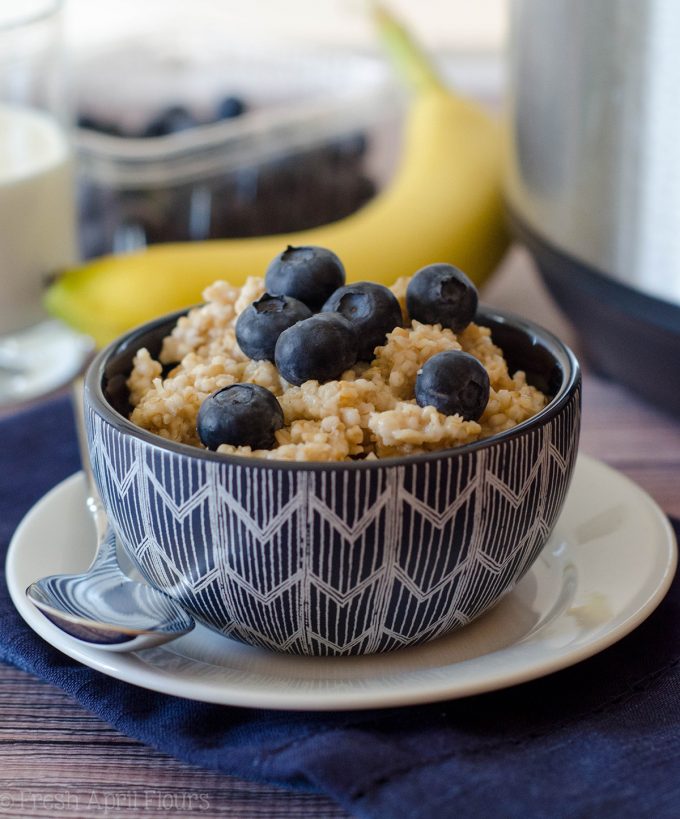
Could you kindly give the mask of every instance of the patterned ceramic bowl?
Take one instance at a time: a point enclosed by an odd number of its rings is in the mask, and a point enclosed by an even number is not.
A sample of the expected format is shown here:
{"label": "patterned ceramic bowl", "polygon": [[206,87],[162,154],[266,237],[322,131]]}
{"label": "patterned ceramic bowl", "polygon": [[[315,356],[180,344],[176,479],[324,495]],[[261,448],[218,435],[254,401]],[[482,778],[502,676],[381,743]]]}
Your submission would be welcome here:
{"label": "patterned ceramic bowl", "polygon": [[580,371],[574,355],[560,341],[534,324],[496,311],[481,310],[476,321],[490,326],[512,369],[525,369],[529,381],[553,397],[546,408],[527,422],[491,438],[448,451],[379,461],[342,463],[290,463],[224,456],[167,441],[128,422],[126,379],[135,350],[144,345],[155,355],[178,315],[166,317],[132,331],[100,353],[87,372],[85,397],[91,458],[102,497],[121,542],[146,581],[172,595],[201,622],[231,638],[283,652],[313,655],[367,654],[431,640],[473,620],[511,590],[536,559],[552,531],[567,492],[577,452],[580,414]]}

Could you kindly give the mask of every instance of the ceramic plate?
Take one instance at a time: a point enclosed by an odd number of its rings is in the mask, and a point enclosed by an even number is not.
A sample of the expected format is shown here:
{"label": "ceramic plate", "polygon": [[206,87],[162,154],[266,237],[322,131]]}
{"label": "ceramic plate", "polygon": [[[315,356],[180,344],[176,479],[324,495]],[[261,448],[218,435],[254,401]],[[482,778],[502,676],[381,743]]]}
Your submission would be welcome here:
{"label": "ceramic plate", "polygon": [[630,632],[654,610],[670,586],[676,564],[676,540],[667,518],[649,496],[624,476],[596,461],[580,455],[565,507],[550,541],[528,574],[495,608],[459,632],[424,645],[370,657],[309,658],[278,655],[229,640],[202,627],[172,643],[131,654],[113,654],[80,645],[47,621],[25,598],[24,589],[41,574],[84,570],[93,552],[94,531],[84,504],[85,490],[82,475],[74,475],[55,488],[30,511],[14,535],[7,557],[7,581],[15,606],[31,628],[60,651],[105,674],[156,691],[207,702],[262,708],[332,710],[398,706],[456,698],[502,688],[554,672],[599,652]]}

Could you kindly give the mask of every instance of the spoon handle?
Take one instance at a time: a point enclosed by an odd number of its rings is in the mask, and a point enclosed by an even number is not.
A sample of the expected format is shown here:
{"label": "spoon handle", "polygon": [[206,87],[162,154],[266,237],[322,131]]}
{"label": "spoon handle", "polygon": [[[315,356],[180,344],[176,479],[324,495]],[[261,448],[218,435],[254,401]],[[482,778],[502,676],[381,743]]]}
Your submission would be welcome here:
{"label": "spoon handle", "polygon": [[95,523],[98,549],[106,537],[109,527],[108,517],[96,485],[89,455],[84,410],[84,382],[82,377],[78,377],[72,382],[72,399],[78,444],[82,467],[85,476],[88,496],[86,503]]}

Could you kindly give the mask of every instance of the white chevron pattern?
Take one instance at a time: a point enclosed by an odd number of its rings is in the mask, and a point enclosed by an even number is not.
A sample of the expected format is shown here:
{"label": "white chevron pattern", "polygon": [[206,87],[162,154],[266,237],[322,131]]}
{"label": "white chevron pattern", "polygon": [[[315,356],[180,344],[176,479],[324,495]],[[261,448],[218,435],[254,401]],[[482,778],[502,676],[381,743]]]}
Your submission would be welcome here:
{"label": "white chevron pattern", "polygon": [[577,392],[556,418],[501,445],[427,462],[353,470],[278,469],[258,463],[245,467],[179,455],[121,434],[91,411],[87,414],[92,460],[100,489],[120,537],[147,580],[177,596],[202,622],[235,639],[290,653],[331,655],[383,651],[437,637],[472,620],[521,579],[546,542],[566,493],[577,452],[580,398]]}
{"label": "white chevron pattern", "polygon": [[431,507],[425,502],[411,493],[404,490],[400,490],[400,499],[402,503],[411,507],[416,510],[435,527],[440,529],[456,515],[462,505],[467,503],[471,494],[476,490],[477,486],[476,482],[470,482],[455,498],[447,508],[441,513]]}
{"label": "white chevron pattern", "polygon": [[[261,541],[267,540],[274,535],[280,529],[282,525],[300,505],[302,500],[300,492],[289,501],[263,526],[259,525],[257,520],[252,517],[243,507],[237,498],[229,493],[222,487],[218,487],[218,496],[225,506],[244,526],[253,537]],[[211,487],[205,487],[210,491]]]}
{"label": "white chevron pattern", "polygon": [[390,501],[390,494],[387,490],[380,497],[365,513],[357,522],[350,526],[325,503],[322,499],[315,495],[309,498],[310,509],[320,514],[338,534],[348,541],[355,542],[375,520],[380,511]]}

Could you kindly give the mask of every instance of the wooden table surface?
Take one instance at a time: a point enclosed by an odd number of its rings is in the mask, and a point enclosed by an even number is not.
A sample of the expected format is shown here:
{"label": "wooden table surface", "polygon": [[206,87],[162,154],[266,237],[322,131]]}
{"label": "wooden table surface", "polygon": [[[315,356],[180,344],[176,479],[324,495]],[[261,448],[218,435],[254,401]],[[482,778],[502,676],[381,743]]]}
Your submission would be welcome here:
{"label": "wooden table surface", "polygon": [[[15,669],[0,665],[0,815],[19,817],[164,817],[171,815],[231,816],[246,819],[253,817],[344,817],[346,813],[325,797],[295,793],[251,783],[188,766],[123,736],[73,702],[66,694]],[[640,401],[632,392],[586,373],[584,380],[584,407],[581,450],[611,464],[642,486],[669,515],[680,516],[680,422]],[[484,301],[528,316],[549,327],[579,349],[572,332],[550,302],[526,252],[515,247],[483,294]]]}

